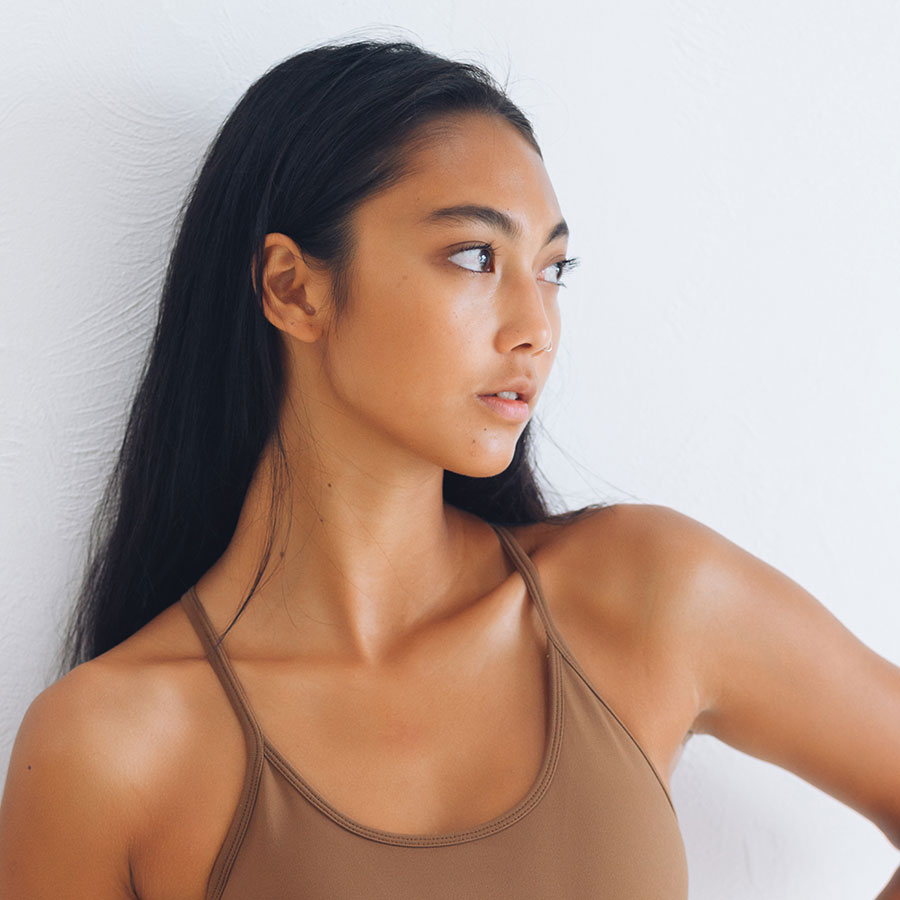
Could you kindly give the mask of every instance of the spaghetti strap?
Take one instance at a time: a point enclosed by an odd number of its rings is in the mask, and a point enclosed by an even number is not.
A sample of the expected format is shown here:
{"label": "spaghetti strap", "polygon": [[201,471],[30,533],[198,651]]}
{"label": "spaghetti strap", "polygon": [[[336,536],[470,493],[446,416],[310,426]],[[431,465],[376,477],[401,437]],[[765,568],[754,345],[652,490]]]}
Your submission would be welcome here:
{"label": "spaghetti strap", "polygon": [[494,528],[500,536],[504,545],[515,558],[517,567],[522,575],[539,611],[550,640],[562,655],[593,690],[590,680],[576,659],[556,626],[548,608],[536,566],[519,542],[507,528],[493,523]]}
{"label": "spaghetti strap", "polygon": [[204,649],[207,658],[222,685],[239,720],[245,737],[247,752],[245,774],[238,805],[232,817],[224,843],[208,879],[206,897],[215,900],[222,895],[251,820],[258,799],[264,764],[264,739],[258,723],[252,713],[245,693],[224,651],[217,645],[218,637],[193,585],[179,600]]}
{"label": "spaghetti strap", "polygon": [[181,597],[181,602],[204,648],[207,657],[222,685],[242,725],[250,743],[262,747],[263,738],[259,724],[253,714],[246,694],[227,656],[218,644],[218,636],[193,586]]}
{"label": "spaghetti strap", "polygon": [[[253,712],[244,688],[238,678],[226,653],[219,643],[219,638],[193,586],[181,598],[181,604],[201,642],[207,657],[240,721],[253,757],[262,757],[266,741],[260,725]],[[489,523],[497,534],[524,580],[528,591],[536,605],[549,637],[554,637],[555,631],[547,609],[537,570],[530,558],[508,529],[499,524]]]}
{"label": "spaghetti strap", "polygon": [[[348,816],[315,789],[264,736],[228,656],[193,587],[180,600],[243,727],[248,743],[248,761],[240,801],[208,878],[204,900],[244,900],[248,897],[303,897],[312,900],[363,896],[372,900],[403,900],[407,898],[514,897],[524,900],[575,900],[597,896],[598,889],[639,900],[661,897],[687,898],[686,856],[668,792],[646,755],[578,668],[553,624],[536,565],[508,527],[491,523],[503,551],[519,573],[546,630],[549,680],[545,695],[549,701],[542,766],[524,797],[496,817],[455,831],[408,833],[383,830]],[[496,791],[489,784],[472,793],[472,803],[482,808]],[[443,785],[423,798],[435,808],[450,786]],[[391,789],[393,783],[381,779],[379,790]],[[405,779],[393,788],[405,791]]]}
{"label": "spaghetti strap", "polygon": [[498,525],[493,525],[505,544],[518,560],[517,565],[524,578],[538,608],[548,633],[548,638],[597,699],[610,713],[643,756],[664,791],[668,803],[677,819],[677,814],[670,790],[666,785],[659,771],[635,736],[601,694],[592,680],[581,665],[555,625],[546,604],[537,570],[532,560],[508,529]]}
{"label": "spaghetti strap", "polygon": [[511,556],[516,567],[524,579],[528,591],[536,605],[549,638],[558,646],[558,634],[555,629],[547,607],[540,579],[536,568],[532,560],[518,541],[506,527],[495,523],[489,523],[498,535],[504,547]]}

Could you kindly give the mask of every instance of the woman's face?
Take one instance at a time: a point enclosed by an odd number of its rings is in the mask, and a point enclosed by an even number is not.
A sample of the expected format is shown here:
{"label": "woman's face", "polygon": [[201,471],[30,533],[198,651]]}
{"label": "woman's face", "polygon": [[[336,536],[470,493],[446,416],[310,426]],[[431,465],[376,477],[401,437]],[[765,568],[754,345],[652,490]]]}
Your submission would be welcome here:
{"label": "woman's face", "polygon": [[[376,439],[384,441],[452,471],[481,478],[505,470],[546,381],[560,339],[559,282],[566,254],[566,227],[542,159],[504,118],[475,113],[453,116],[447,133],[412,157],[411,175],[360,205],[352,219],[355,240],[347,316],[323,335],[322,360],[316,381],[333,396],[322,398],[336,405]],[[503,414],[480,397],[509,388],[530,394],[518,420]],[[451,207],[480,207],[480,211],[451,214]]]}

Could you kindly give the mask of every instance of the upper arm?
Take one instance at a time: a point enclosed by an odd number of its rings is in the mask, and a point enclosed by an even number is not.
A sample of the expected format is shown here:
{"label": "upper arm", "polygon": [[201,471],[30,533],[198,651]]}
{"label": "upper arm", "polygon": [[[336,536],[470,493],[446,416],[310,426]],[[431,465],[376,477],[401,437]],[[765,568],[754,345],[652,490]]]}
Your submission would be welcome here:
{"label": "upper arm", "polygon": [[654,507],[669,545],[665,570],[672,587],[655,615],[660,638],[691,668],[700,711],[690,731],[710,734],[736,748],[789,770],[871,819],[896,845],[900,847],[900,669],[865,645],[805,589],[784,574],[697,521],[664,507]]}
{"label": "upper arm", "polygon": [[92,690],[86,678],[74,672],[40,694],[27,710],[14,744],[0,811],[0,896],[28,898],[32,900],[60,900],[90,897],[102,900],[133,898],[129,864],[128,775],[115,755],[107,723],[91,714]]}

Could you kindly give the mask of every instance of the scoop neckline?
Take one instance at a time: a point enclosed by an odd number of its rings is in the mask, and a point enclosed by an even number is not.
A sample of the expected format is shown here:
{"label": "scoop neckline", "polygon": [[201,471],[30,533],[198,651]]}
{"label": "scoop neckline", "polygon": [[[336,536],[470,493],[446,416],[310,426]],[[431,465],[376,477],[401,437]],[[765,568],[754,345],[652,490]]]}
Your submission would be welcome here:
{"label": "scoop neckline", "polygon": [[[279,751],[263,732],[249,704],[249,700],[224,648],[217,643],[217,634],[193,585],[185,595],[192,602],[198,628],[208,656],[231,699],[259,765],[266,758],[284,779],[314,806],[344,829],[383,843],[404,846],[435,846],[461,843],[482,838],[511,826],[536,806],[550,785],[558,763],[563,732],[564,708],[562,669],[562,649],[557,645],[545,606],[539,573],[529,555],[510,531],[500,524],[488,522],[499,539],[503,550],[524,583],[527,596],[536,607],[545,633],[548,674],[545,701],[546,716],[544,749],[540,767],[527,792],[510,808],[489,820],[462,830],[438,834],[418,834],[389,831],[366,825],[343,813],[321,795]],[[260,769],[253,778],[258,780]]]}
{"label": "scoop neckline", "polygon": [[503,830],[527,815],[538,803],[548,788],[556,771],[562,739],[564,710],[560,653],[545,617],[542,587],[536,567],[513,534],[505,527],[496,523],[488,523],[498,536],[504,552],[511,561],[524,584],[528,598],[537,607],[546,637],[547,652],[543,655],[549,669],[545,699],[546,716],[544,749],[539,769],[526,793],[507,810],[488,820],[465,829],[437,834],[395,832],[366,825],[342,812],[330,802],[282,755],[264,733],[260,732],[265,755],[280,774],[313,805],[344,829],[375,841],[400,846],[439,846],[470,842]]}
{"label": "scoop neckline", "polygon": [[482,838],[511,826],[534,808],[548,789],[557,768],[563,728],[563,705],[560,654],[549,634],[544,658],[548,660],[549,674],[546,700],[549,720],[545,727],[545,741],[541,764],[527,792],[510,808],[489,820],[466,829],[438,834],[394,832],[366,825],[340,811],[312,786],[277,749],[266,736],[262,736],[265,755],[283,777],[311,803],[340,826],[361,836],[383,843],[401,846],[435,846],[462,843]]}

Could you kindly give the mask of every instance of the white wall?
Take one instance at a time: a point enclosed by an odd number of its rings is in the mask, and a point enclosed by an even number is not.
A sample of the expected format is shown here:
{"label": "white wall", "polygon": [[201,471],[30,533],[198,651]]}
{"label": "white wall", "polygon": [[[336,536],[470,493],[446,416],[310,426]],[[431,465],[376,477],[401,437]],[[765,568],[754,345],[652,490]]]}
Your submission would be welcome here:
{"label": "white wall", "polygon": [[[716,2],[705,0],[539,4],[390,0],[374,3],[228,0],[173,0],[141,4],[10,1],[0,15],[0,260],[3,327],[0,333],[0,547],[0,763],[4,770],[14,733],[29,701],[46,683],[61,624],[77,582],[88,522],[125,423],[126,401],[147,345],[173,218],[202,151],[235,100],[270,64],[315,42],[349,35],[414,37],[434,50],[487,63],[533,119],[581,264],[562,295],[563,331],[556,367],[539,406],[545,472],[572,506],[601,498],[666,503],[708,524],[801,583],[879,654],[900,663],[900,466],[900,52],[900,8],[893,0]],[[691,740],[672,788],[688,850],[692,900],[874,898],[900,860],[875,825],[794,776],[703,735]]]}

